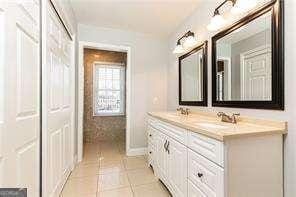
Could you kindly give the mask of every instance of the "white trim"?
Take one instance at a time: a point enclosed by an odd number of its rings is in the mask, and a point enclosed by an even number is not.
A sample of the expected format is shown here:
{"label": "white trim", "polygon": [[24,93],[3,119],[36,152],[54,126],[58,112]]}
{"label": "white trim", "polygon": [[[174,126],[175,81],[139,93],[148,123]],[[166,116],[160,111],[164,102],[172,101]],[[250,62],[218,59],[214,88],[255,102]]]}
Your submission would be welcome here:
{"label": "white trim", "polygon": [[142,148],[136,148],[128,149],[127,154],[127,156],[137,156],[146,155],[148,150],[148,148],[146,147]]}
{"label": "white trim", "polygon": [[67,181],[70,176],[71,172],[73,169],[69,170],[68,170],[63,174],[60,182],[55,189],[53,195],[51,196],[60,196],[60,194],[61,194],[64,187]]}
{"label": "white trim", "polygon": [[83,99],[84,81],[84,48],[96,49],[112,51],[127,52],[126,79],[126,151],[128,154],[130,150],[130,143],[131,113],[131,69],[132,65],[131,64],[131,47],[127,46],[119,45],[114,45],[99,43],[79,41],[79,54],[78,77],[78,127],[77,125],[78,134],[77,138],[78,142],[78,162],[82,161],[83,153],[83,105],[84,97]]}
{"label": "white trim", "polygon": [[[125,84],[126,82],[125,77],[126,67],[124,67],[118,64],[110,64],[112,63],[106,64],[102,63],[94,62],[92,66],[93,68],[92,74],[93,76],[93,103],[92,112],[94,117],[99,116],[120,116],[125,115]],[[97,108],[96,102],[98,94],[98,92],[96,92],[101,90],[104,91],[116,91],[120,93],[120,111],[118,112],[96,112]],[[119,69],[120,71],[120,88],[119,90],[113,89],[113,86],[111,89],[107,89],[106,86],[104,89],[100,89],[97,82],[99,79],[96,68],[99,67],[105,67],[108,66],[108,68]]]}
{"label": "white trim", "polygon": [[98,61],[94,61],[93,64],[108,65],[110,65],[119,66],[117,67],[121,66],[125,66],[125,64],[124,63],[114,62],[110,62]]}
{"label": "white trim", "polygon": [[231,65],[232,67],[231,62],[231,58],[229,57],[220,56],[219,55],[218,60],[223,60],[228,62],[227,69],[226,71],[225,69],[225,74],[227,71],[227,77],[228,75],[227,81],[227,85],[228,87],[227,92],[227,96],[229,100],[231,100],[232,92],[232,84],[231,69],[232,71]]}

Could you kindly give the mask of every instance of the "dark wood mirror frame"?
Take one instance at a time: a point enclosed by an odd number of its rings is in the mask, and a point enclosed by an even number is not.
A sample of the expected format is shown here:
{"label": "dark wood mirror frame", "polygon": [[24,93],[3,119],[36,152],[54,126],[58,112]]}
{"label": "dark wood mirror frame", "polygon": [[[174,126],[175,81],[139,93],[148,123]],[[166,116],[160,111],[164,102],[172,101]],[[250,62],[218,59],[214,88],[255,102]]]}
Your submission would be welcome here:
{"label": "dark wood mirror frame", "polygon": [[[179,57],[179,105],[196,106],[207,106],[207,99],[208,101],[207,92],[207,84],[208,80],[207,75],[207,69],[208,63],[207,58],[208,58],[207,54],[208,46],[207,48],[208,43],[206,40],[204,43],[198,46],[187,53]],[[182,86],[181,61],[185,58],[193,54],[201,49],[203,52],[203,62],[202,69],[203,67],[202,74],[203,78],[202,81],[202,85],[203,89],[202,94],[202,101],[182,101]]]}
{"label": "dark wood mirror frame", "polygon": [[[212,106],[223,107],[248,108],[280,110],[284,110],[284,49],[284,25],[283,0],[273,0],[261,8],[249,14],[228,28],[220,32],[213,37],[212,38]],[[272,59],[272,101],[218,101],[216,93],[216,42],[221,38],[259,17],[271,10],[272,16],[271,15],[272,21]]]}

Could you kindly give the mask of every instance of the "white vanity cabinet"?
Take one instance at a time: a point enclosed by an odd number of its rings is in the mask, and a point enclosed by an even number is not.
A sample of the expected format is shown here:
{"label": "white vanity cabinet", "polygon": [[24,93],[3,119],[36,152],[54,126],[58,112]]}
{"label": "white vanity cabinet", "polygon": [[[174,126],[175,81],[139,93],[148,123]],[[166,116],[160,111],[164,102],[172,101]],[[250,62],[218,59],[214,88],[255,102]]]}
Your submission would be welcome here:
{"label": "white vanity cabinet", "polygon": [[155,175],[166,185],[174,197],[268,197],[283,197],[283,173],[282,134],[277,133],[265,135],[253,135],[236,138],[232,138],[225,140],[218,140],[199,133],[195,132],[179,127],[157,118],[149,116],[148,125],[148,151],[152,150],[152,154],[148,154],[148,158],[149,164],[153,167]]}
{"label": "white vanity cabinet", "polygon": [[152,165],[156,175],[167,187],[174,196],[183,197],[187,197],[187,147],[183,144],[179,142],[171,137],[165,132],[164,127],[166,127],[170,133],[170,129],[175,129],[172,127],[168,128],[166,124],[160,124],[155,122],[147,127],[154,130],[153,143],[155,146],[155,154],[148,155],[148,161],[152,161],[150,165]]}

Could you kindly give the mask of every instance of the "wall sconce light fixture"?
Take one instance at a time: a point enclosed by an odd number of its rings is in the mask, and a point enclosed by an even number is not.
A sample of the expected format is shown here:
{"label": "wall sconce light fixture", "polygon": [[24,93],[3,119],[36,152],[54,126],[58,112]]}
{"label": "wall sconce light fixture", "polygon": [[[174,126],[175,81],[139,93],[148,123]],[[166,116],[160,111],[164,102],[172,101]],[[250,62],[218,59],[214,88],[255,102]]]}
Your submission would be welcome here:
{"label": "wall sconce light fixture", "polygon": [[223,6],[228,2],[231,2],[232,4],[231,13],[234,14],[238,14],[246,12],[251,9],[257,5],[257,0],[226,0],[223,2],[215,9],[214,14],[211,20],[209,25],[207,27],[208,30],[211,31],[215,31],[225,26],[226,22],[226,21],[220,13],[219,9]]}
{"label": "wall sconce light fixture", "polygon": [[[189,31],[185,33],[182,37],[178,39],[177,44],[173,52],[173,53],[178,54],[183,53],[187,50],[186,49],[191,47],[195,45],[196,43],[197,45],[197,41],[195,36],[193,32]],[[185,39],[183,45],[181,44],[181,40],[184,39]]]}

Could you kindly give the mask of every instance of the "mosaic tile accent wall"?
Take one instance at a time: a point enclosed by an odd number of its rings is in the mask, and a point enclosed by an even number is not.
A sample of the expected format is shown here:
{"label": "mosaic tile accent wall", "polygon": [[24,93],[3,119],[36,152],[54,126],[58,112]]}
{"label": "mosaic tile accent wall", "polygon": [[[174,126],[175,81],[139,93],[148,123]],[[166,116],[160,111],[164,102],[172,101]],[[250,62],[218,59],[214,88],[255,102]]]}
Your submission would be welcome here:
{"label": "mosaic tile accent wall", "polygon": [[83,122],[84,141],[92,143],[97,141],[106,140],[121,140],[125,139],[125,131],[126,125],[125,121],[126,117],[124,116],[93,116],[93,69],[93,63],[97,61],[102,62],[109,62],[124,63],[126,66],[126,53],[100,50],[89,49],[85,49],[84,52],[84,124]]}

